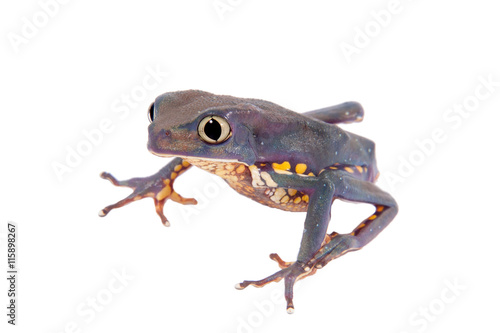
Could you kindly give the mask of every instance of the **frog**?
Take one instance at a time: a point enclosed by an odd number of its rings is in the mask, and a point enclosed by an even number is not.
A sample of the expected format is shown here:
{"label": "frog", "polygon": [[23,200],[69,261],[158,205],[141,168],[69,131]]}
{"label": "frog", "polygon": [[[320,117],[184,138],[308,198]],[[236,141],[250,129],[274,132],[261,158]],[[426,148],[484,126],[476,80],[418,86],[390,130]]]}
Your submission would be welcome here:
{"label": "frog", "polygon": [[[379,174],[375,157],[375,142],[341,128],[339,124],[361,122],[364,116],[364,108],[358,102],[348,102],[316,110],[299,113],[265,100],[214,94],[199,90],[185,90],[164,93],[158,96],[148,109],[149,122],[147,148],[152,154],[173,159],[152,176],[120,180],[105,171],[100,176],[117,186],[131,187],[133,191],[129,196],[101,210],[98,215],[105,216],[112,210],[144,198],[153,198],[157,215],[165,226],[171,225],[163,211],[165,201],[170,200],[185,205],[197,204],[196,199],[183,197],[175,191],[173,185],[176,179],[194,166],[221,177],[236,192],[266,206],[290,212],[306,212],[302,237],[296,261],[284,261],[276,252],[269,255],[278,264],[279,270],[265,278],[258,280],[245,280],[235,285],[238,290],[249,286],[260,287],[284,279],[286,309],[288,313],[294,313],[293,290],[296,282],[314,274],[333,260],[347,253],[361,249],[375,238],[394,219],[399,209],[394,198],[375,184]],[[327,232],[334,200],[371,204],[375,210],[348,233]]]}

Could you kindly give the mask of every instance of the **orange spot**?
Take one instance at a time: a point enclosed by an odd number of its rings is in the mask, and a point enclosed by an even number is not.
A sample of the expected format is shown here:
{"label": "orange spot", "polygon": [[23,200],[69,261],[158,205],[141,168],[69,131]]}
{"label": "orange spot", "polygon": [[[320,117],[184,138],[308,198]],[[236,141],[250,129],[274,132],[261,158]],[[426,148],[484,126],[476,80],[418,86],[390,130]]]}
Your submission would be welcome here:
{"label": "orange spot", "polygon": [[280,164],[274,163],[272,163],[272,167],[275,169],[284,170],[289,170],[291,167],[290,163],[286,161]]}
{"label": "orange spot", "polygon": [[298,198],[295,198],[293,202],[296,204],[300,203],[302,201],[301,197],[296,197]]}
{"label": "orange spot", "polygon": [[369,220],[373,220],[377,218],[377,215],[372,215],[367,219]]}
{"label": "orange spot", "polygon": [[171,192],[171,187],[169,186],[165,186],[161,191],[157,193],[156,198],[158,200],[162,200],[170,196]]}
{"label": "orange spot", "polygon": [[306,171],[307,167],[307,165],[303,163],[300,163],[296,165],[295,169],[296,173],[301,174],[302,174]]}
{"label": "orange spot", "polygon": [[186,167],[190,166],[190,163],[184,160],[182,162],[182,166],[185,167]]}
{"label": "orange spot", "polygon": [[357,228],[356,226],[356,230],[358,230],[366,226],[366,224],[365,223],[361,223]]}
{"label": "orange spot", "polygon": [[288,203],[289,199],[290,199],[288,195],[284,195],[286,196],[282,197],[280,201],[282,202],[280,203],[284,203],[282,204]]}
{"label": "orange spot", "polygon": [[360,166],[356,166],[356,168],[360,174],[361,173],[363,172],[363,168]]}
{"label": "orange spot", "polygon": [[380,212],[384,210],[384,206],[378,206],[376,210],[378,212]]}
{"label": "orange spot", "polygon": [[334,169],[335,170],[339,168],[332,166],[331,166],[330,169]]}
{"label": "orange spot", "polygon": [[236,170],[237,173],[243,173],[245,171],[245,167],[242,163]]}
{"label": "orange spot", "polygon": [[176,172],[172,172],[170,176],[170,179],[173,180],[177,177],[178,174]]}
{"label": "orange spot", "polygon": [[307,175],[310,176],[315,176],[313,172],[311,172]]}
{"label": "orange spot", "polygon": [[302,200],[305,202],[309,202],[309,196],[306,194],[302,196]]}
{"label": "orange spot", "polygon": [[350,173],[354,173],[353,169],[349,167],[344,167],[344,171],[345,170]]}
{"label": "orange spot", "polygon": [[174,169],[177,173],[179,171],[182,169],[182,165],[180,164],[178,165],[176,165]]}
{"label": "orange spot", "polygon": [[288,192],[290,196],[294,196],[297,192],[297,190],[295,189],[288,189]]}

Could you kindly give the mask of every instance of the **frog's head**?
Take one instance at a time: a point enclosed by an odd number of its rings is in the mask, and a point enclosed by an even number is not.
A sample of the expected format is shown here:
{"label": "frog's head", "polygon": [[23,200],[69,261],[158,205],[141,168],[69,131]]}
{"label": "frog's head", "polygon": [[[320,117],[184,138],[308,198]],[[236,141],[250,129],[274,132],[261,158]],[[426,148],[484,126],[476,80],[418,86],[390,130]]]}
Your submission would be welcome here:
{"label": "frog's head", "polygon": [[148,149],[154,154],[161,156],[174,156],[223,160],[236,160],[250,165],[254,163],[256,159],[251,128],[260,120],[258,107],[241,99],[229,96],[220,96],[201,91],[190,90],[167,93],[158,96],[149,109],[149,117],[151,122],[149,129]]}

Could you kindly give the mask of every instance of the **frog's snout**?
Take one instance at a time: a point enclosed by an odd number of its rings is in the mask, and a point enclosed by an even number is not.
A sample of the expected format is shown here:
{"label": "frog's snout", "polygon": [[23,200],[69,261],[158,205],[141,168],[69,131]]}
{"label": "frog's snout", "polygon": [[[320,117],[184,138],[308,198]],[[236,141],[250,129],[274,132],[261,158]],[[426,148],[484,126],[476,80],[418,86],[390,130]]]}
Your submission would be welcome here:
{"label": "frog's snout", "polygon": [[[160,153],[160,148],[159,150],[158,143],[160,138],[159,137],[165,130],[161,129],[159,130],[155,129],[155,124],[153,123],[149,125],[148,130],[148,136],[147,149],[152,153],[156,155]],[[161,139],[164,140],[170,135],[163,135],[165,136]]]}
{"label": "frog's snout", "polygon": [[153,145],[152,144],[150,140],[148,140],[147,144],[147,148],[149,152],[154,153]]}

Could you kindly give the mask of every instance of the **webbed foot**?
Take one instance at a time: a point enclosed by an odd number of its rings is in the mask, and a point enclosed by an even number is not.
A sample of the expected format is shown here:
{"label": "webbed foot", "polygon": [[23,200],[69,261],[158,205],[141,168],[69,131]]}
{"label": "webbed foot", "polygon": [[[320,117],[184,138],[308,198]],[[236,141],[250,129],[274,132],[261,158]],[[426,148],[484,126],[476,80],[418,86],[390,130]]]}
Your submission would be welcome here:
{"label": "webbed foot", "polygon": [[192,198],[184,198],[173,189],[173,182],[179,175],[192,166],[181,158],[176,158],[154,175],[148,177],[138,178],[134,178],[127,180],[120,181],[110,174],[106,172],[101,173],[101,178],[108,180],[116,186],[130,187],[134,190],[130,195],[114,204],[107,206],[99,212],[99,216],[104,217],[112,210],[123,206],[131,202],[148,197],[153,198],[157,214],[160,216],[162,223],[166,226],[171,226],[163,212],[163,208],[166,200],[170,199],[181,204],[188,205],[197,204],[196,200]]}
{"label": "webbed foot", "polygon": [[262,287],[272,282],[278,282],[285,278],[285,297],[287,305],[287,313],[294,313],[293,296],[293,287],[296,281],[315,274],[317,270],[323,267],[330,261],[346,253],[357,249],[354,245],[355,241],[353,237],[349,235],[341,235],[333,231],[331,234],[327,234],[320,249],[313,258],[306,263],[296,262],[286,262],[280,258],[278,254],[274,253],[270,254],[270,258],[278,264],[281,270],[263,279],[254,281],[246,280],[236,285],[236,289],[243,289],[251,285],[255,287]]}
{"label": "webbed foot", "polygon": [[308,276],[312,275],[316,272],[316,268],[308,266],[309,265],[297,262],[285,262],[276,254],[274,253],[270,255],[271,259],[277,262],[281,269],[281,270],[263,279],[254,281],[246,280],[236,285],[235,288],[241,290],[251,285],[255,287],[262,287],[272,282],[278,282],[283,279],[285,279],[285,297],[287,305],[287,312],[291,314],[294,312],[293,297],[293,287],[295,282]]}

